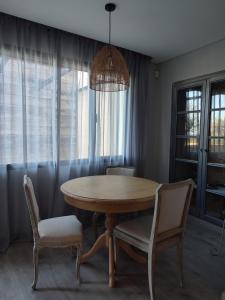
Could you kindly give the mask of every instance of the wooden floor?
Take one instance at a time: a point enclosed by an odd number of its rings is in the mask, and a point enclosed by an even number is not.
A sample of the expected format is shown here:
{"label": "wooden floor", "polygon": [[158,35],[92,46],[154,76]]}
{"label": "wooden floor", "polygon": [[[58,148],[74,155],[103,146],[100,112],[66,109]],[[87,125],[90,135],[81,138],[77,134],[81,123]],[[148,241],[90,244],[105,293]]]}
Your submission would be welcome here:
{"label": "wooden floor", "polygon": [[[107,255],[104,251],[92,259],[90,263],[86,264],[81,267],[81,276],[82,282],[80,286],[77,286],[74,280],[74,263],[69,250],[42,250],[40,257],[40,270],[39,275],[38,290],[34,292],[31,288],[32,274],[32,243],[14,243],[9,249],[7,253],[0,255],[0,300],[17,300],[48,299],[57,300],[68,299],[86,300],[90,299],[97,300],[106,299],[111,300],[115,299],[119,300],[123,300],[149,299],[147,275],[147,266],[139,265],[122,253],[119,258],[119,264],[117,280],[117,287],[113,289],[108,288],[107,281]],[[197,300],[217,300],[221,299],[221,294],[225,287],[225,243],[224,246],[224,254],[219,257],[211,256],[211,250],[215,246],[218,236],[218,228],[212,225],[191,217],[189,217],[185,241],[184,263],[185,271],[185,289],[180,289],[178,283],[178,275],[176,266],[175,253],[172,249],[165,253],[162,253],[157,262],[156,279],[156,292],[157,300],[180,300],[184,299]],[[87,239],[91,232],[90,230],[86,232]]]}

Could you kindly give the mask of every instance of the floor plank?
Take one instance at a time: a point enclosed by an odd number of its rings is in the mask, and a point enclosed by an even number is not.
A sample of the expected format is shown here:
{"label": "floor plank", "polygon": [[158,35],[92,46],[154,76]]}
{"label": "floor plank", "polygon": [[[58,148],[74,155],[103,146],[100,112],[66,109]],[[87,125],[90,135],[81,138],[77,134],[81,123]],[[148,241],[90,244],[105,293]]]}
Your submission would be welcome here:
{"label": "floor plank", "polygon": [[[112,300],[116,299],[118,300],[149,299],[147,275],[147,266],[140,265],[129,258],[125,254],[121,253],[119,259],[119,264],[117,278],[117,287],[113,289],[108,288],[107,277],[107,253],[103,251],[90,260],[90,262],[81,266],[81,285],[77,286],[75,279],[75,263],[69,250],[55,249],[46,249],[41,252],[39,273],[38,290],[34,292],[31,288],[31,283],[33,275],[32,262],[32,244],[17,242],[12,245],[5,254],[0,254],[0,300],[40,300],[54,299],[101,300],[105,299]],[[224,252],[220,257],[212,256],[211,252],[217,242],[219,232],[219,228],[203,221],[189,217],[185,239],[184,262],[185,288],[180,290],[179,285],[175,251],[172,249],[161,254],[157,261],[156,278],[156,290],[157,300],[180,300],[184,299],[197,300],[217,300],[221,299],[221,294],[225,287],[225,244],[224,247]],[[92,233],[90,229],[85,232],[86,242],[86,248],[90,247]]]}

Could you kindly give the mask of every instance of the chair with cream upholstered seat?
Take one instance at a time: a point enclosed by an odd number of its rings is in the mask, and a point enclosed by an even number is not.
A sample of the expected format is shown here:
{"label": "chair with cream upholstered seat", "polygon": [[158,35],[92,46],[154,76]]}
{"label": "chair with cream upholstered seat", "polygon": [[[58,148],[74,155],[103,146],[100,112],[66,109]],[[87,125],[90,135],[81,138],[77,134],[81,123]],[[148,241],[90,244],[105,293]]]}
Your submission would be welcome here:
{"label": "chair with cream upholstered seat", "polygon": [[53,248],[60,248],[69,247],[77,249],[76,268],[76,277],[79,283],[80,279],[79,271],[80,261],[80,252],[82,244],[82,225],[76,217],[72,215],[41,220],[40,221],[39,210],[36,199],[32,182],[30,178],[26,175],[24,175],[24,180],[23,184],[25,193],[26,200],[30,217],[32,227],[34,243],[33,252],[34,276],[34,280],[32,286],[33,289],[37,289],[36,288],[38,277],[38,254],[40,249],[48,247]]}
{"label": "chair with cream upholstered seat", "polygon": [[[183,243],[184,231],[193,188],[193,181],[190,179],[180,182],[160,185],[156,193],[154,216],[146,216],[134,219],[120,224],[115,227],[114,232],[115,245],[116,249],[115,253],[118,253],[118,248],[121,240],[143,251],[148,254],[148,271],[149,285],[151,300],[155,300],[155,297],[153,281],[153,272],[157,253],[172,246],[177,246],[178,257],[180,273],[180,283],[183,287],[183,265],[182,261],[183,251]],[[117,263],[117,258],[114,259]]]}

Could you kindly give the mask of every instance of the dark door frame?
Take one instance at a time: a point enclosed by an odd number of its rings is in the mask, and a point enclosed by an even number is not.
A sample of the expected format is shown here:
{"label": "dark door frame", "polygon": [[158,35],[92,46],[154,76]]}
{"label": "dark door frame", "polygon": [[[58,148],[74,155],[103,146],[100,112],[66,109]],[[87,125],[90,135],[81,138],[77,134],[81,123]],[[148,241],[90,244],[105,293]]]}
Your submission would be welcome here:
{"label": "dark door frame", "polygon": [[201,114],[200,137],[199,143],[198,164],[198,175],[197,179],[198,183],[197,193],[196,210],[190,212],[201,218],[214,223],[218,225],[222,225],[222,220],[208,215],[206,214],[205,195],[205,191],[207,183],[207,168],[208,134],[209,127],[210,95],[210,89],[211,83],[222,80],[225,80],[225,71],[219,71],[221,72],[211,73],[206,75],[200,76],[185,80],[180,81],[173,83],[172,88],[171,118],[171,125],[170,148],[170,154],[169,177],[170,182],[174,181],[175,177],[175,160],[176,138],[177,107],[177,93],[179,89],[186,88],[190,88],[197,85],[202,86],[202,99]]}

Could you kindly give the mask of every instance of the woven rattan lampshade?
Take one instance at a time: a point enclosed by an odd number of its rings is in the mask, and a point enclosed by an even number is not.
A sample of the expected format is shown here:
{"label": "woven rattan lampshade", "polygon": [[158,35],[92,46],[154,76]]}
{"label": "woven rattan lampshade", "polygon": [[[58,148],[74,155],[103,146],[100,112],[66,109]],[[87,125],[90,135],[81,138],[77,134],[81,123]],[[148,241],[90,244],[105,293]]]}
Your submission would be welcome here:
{"label": "woven rattan lampshade", "polygon": [[90,84],[91,89],[98,91],[119,91],[126,90],[129,86],[129,74],[127,66],[122,54],[118,51],[116,47],[108,45],[102,48],[97,54],[93,61],[91,69]]}
{"label": "woven rattan lampshade", "polygon": [[91,66],[90,81],[90,88],[97,91],[109,92],[120,91],[126,90],[129,86],[129,74],[128,70],[127,65],[122,55],[119,50],[115,47],[111,45],[111,12],[115,10],[116,5],[112,3],[108,3],[105,7],[106,11],[109,12],[109,41],[108,45],[104,46],[97,54],[94,59]]}

